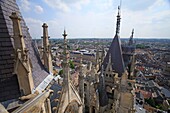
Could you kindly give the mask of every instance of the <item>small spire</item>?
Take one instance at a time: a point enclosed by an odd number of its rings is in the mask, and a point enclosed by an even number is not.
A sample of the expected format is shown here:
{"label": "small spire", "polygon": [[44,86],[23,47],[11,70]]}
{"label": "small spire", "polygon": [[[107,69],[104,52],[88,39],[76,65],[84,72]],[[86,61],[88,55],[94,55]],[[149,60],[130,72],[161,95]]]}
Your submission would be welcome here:
{"label": "small spire", "polygon": [[120,12],[120,6],[118,6],[118,13],[117,17],[116,30],[116,35],[119,35],[120,29],[120,19],[121,21]]}
{"label": "small spire", "polygon": [[68,63],[69,58],[68,60],[69,57],[69,54],[67,48],[67,42],[66,35],[67,37],[66,30],[64,28],[63,38],[64,36],[64,56],[65,54],[64,58],[65,56],[64,62],[67,63]]}
{"label": "small spire", "polygon": [[133,45],[133,41],[134,29],[132,29],[132,33],[130,37],[128,45]]}

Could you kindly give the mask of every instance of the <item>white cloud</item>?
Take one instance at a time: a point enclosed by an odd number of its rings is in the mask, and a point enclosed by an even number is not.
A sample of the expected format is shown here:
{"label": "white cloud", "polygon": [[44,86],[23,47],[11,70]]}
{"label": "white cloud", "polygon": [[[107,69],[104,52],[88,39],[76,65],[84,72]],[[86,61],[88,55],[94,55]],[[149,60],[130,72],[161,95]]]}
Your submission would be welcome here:
{"label": "white cloud", "polygon": [[121,36],[126,37],[129,35],[130,35],[130,30],[133,28],[135,28],[136,33],[135,34],[136,37],[142,37],[140,38],[147,37],[156,37],[154,38],[161,37],[170,37],[170,32],[168,32],[168,28],[170,28],[170,20],[169,22],[170,14],[170,10],[161,9],[167,6],[166,1],[158,0],[156,0],[154,4],[152,4],[149,8],[145,10],[134,11],[127,9],[125,9],[121,12],[123,13],[122,16],[123,16],[122,21],[122,25]]}
{"label": "white cloud", "polygon": [[30,2],[27,0],[19,0],[19,1],[21,5],[20,6],[21,10],[25,11],[26,12],[30,10]]}
{"label": "white cloud", "polygon": [[89,0],[80,0],[76,2],[72,2],[72,7],[77,8],[75,9],[81,10],[83,5],[85,5],[89,3],[91,1]]}
{"label": "white cloud", "polygon": [[37,5],[35,7],[35,12],[39,14],[43,13],[43,8],[41,6]]}
{"label": "white cloud", "polygon": [[45,3],[51,7],[54,8],[61,10],[64,12],[68,12],[70,10],[68,6],[67,7],[67,3],[66,5],[63,1],[59,0],[44,0]]}
{"label": "white cloud", "polygon": [[44,2],[50,6],[50,7],[55,8],[59,10],[64,12],[68,12],[72,10],[70,9],[75,9],[73,8],[80,10],[81,9],[83,5],[87,4],[91,1],[89,0],[44,0]]}
{"label": "white cloud", "polygon": [[42,34],[42,27],[41,27],[43,23],[41,20],[39,20],[31,18],[25,18],[26,23],[29,29],[30,33],[33,39],[34,38],[41,38]]}
{"label": "white cloud", "polygon": [[[100,0],[89,0],[85,1],[81,0],[80,1],[76,0],[62,0],[62,3],[68,8],[68,13],[63,13],[59,11],[56,11],[57,15],[50,19],[45,21],[49,27],[49,35],[52,37],[62,37],[62,33],[65,26],[68,33],[68,37],[84,38],[85,37],[96,37],[100,38],[107,37],[113,37],[115,33],[116,22],[117,10],[117,5],[119,5],[119,3],[113,3],[116,1],[110,0],[104,0],[106,1]],[[170,37],[170,32],[168,31],[170,27],[170,20],[169,22],[170,14],[170,10],[164,9],[170,6],[166,2],[166,1],[159,0],[155,0],[155,3],[150,4],[152,5],[147,5],[147,8],[142,10],[133,10],[127,7],[125,7],[126,3],[122,5],[121,16],[121,26],[120,37],[124,37],[128,38],[130,35],[132,28],[135,28],[135,37],[139,38],[140,37]],[[30,31],[33,37],[40,37],[42,34],[42,21],[29,18],[27,18],[26,21],[30,29]],[[88,5],[86,4],[94,6],[94,8],[86,11],[87,12],[81,12],[82,6],[84,9],[83,5]],[[57,3],[61,2],[61,0],[43,0],[49,2],[53,7],[58,9],[58,7],[56,7],[55,2]],[[74,8],[79,10],[77,11],[70,11],[73,6]],[[97,3],[95,4],[90,4],[92,3]],[[52,1],[54,1],[53,5]],[[100,10],[95,10],[98,9]]]}

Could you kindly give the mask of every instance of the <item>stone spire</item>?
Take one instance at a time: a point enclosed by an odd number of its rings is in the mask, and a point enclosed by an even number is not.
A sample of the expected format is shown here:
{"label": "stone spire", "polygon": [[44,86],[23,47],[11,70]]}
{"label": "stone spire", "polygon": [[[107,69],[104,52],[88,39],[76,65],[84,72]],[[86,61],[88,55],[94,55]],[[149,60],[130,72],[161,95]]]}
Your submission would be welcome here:
{"label": "stone spire", "polygon": [[134,30],[133,28],[132,31],[129,41],[128,45],[133,45],[134,41],[133,43]]}
{"label": "stone spire", "polygon": [[69,69],[70,71],[69,64],[69,53],[67,49],[67,41],[66,37],[67,35],[65,29],[64,31],[64,35],[63,33],[64,41],[64,52],[63,50],[64,57],[62,65],[63,65],[64,81],[64,84],[68,85],[70,81],[69,76],[70,74]]}
{"label": "stone spire", "polygon": [[79,94],[81,98],[83,104],[84,102],[84,79],[83,66],[82,59],[82,55],[81,53],[80,60],[80,65],[79,78]]}
{"label": "stone spire", "polygon": [[[63,85],[61,93],[59,100],[59,104],[57,108],[58,108],[57,111],[59,113],[71,113],[69,112],[83,113],[83,104],[80,96],[73,84],[70,81],[70,75],[69,58],[69,51],[67,49],[67,42],[66,37],[67,35],[65,29],[63,35],[64,39],[64,43],[63,58],[62,66],[63,70]],[[74,107],[75,106],[77,107]]]}
{"label": "stone spire", "polygon": [[21,19],[16,12],[13,12],[11,16],[10,17],[12,20],[13,24],[13,28],[14,36],[13,35],[14,40],[15,52],[15,57],[14,72],[17,76],[19,82],[20,90],[22,95],[26,95],[31,94],[34,87],[33,79],[32,76],[31,63],[28,56],[28,51],[25,45],[24,39],[22,33],[22,31],[20,23]]}
{"label": "stone spire", "polygon": [[43,40],[43,57],[44,65],[48,70],[48,71],[52,73],[53,72],[52,61],[50,49],[49,39],[48,32],[48,27],[46,23],[45,23],[42,25],[43,29],[43,38],[42,36]]}
{"label": "stone spire", "polygon": [[117,22],[116,27],[116,33],[114,38],[111,44],[104,60],[102,64],[104,66],[104,70],[106,69],[107,65],[109,62],[109,55],[111,55],[111,62],[112,68],[115,72],[119,74],[120,77],[124,72],[125,71],[123,58],[122,54],[122,50],[121,43],[119,35],[120,29],[120,18],[121,20],[120,15],[120,7],[119,5],[118,10]]}

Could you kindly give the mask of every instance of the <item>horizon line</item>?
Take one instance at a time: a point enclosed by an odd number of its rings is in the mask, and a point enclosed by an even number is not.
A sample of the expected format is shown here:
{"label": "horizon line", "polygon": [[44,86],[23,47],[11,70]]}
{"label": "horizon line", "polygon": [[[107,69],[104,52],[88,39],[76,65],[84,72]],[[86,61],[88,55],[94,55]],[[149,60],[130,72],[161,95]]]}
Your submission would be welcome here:
{"label": "horizon line", "polygon": [[[115,37],[97,37],[99,38],[95,37],[83,37],[85,38],[81,37],[77,38],[79,37],[69,37],[66,39],[112,39]],[[170,36],[169,38],[167,37],[140,37],[136,38],[132,38],[135,39],[169,39],[170,41]],[[57,38],[59,37],[50,37],[50,39],[64,39],[61,37]],[[129,39],[129,37],[125,37],[127,38],[119,38],[122,39]],[[31,38],[34,39],[42,39],[40,38]]]}

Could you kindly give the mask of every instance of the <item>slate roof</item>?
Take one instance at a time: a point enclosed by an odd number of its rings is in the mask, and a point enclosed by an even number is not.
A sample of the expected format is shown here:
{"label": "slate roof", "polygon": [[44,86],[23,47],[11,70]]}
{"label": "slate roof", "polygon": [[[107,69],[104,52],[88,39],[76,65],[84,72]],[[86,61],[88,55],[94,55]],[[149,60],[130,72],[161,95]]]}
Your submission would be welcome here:
{"label": "slate roof", "polygon": [[107,53],[103,63],[104,68],[105,70],[109,61],[109,55],[111,55],[111,57],[112,69],[120,75],[121,75],[123,74],[125,70],[124,67],[124,63],[122,53],[120,41],[120,39],[118,35],[115,35],[115,36]]}
{"label": "slate roof", "polygon": [[13,40],[12,38],[13,34],[13,30],[12,21],[9,17],[12,13],[13,12],[18,12],[18,14],[21,18],[21,26],[25,43],[27,48],[29,51],[29,58],[31,59],[32,65],[33,66],[32,69],[33,78],[35,87],[37,87],[48,75],[49,74],[44,67],[40,59],[37,48],[36,48],[32,42],[32,39],[30,35],[27,27],[20,12],[15,0],[0,0],[0,85],[0,102],[16,98],[20,96],[20,93],[18,83],[17,76],[13,74],[14,66],[14,53]]}
{"label": "slate roof", "polygon": [[60,96],[61,95],[57,92],[62,90],[62,87],[56,82],[49,88],[52,89],[54,91],[52,96],[50,96],[51,108],[52,110],[54,106],[55,107],[58,106],[59,103],[56,101],[54,100],[57,99],[59,100]]}

